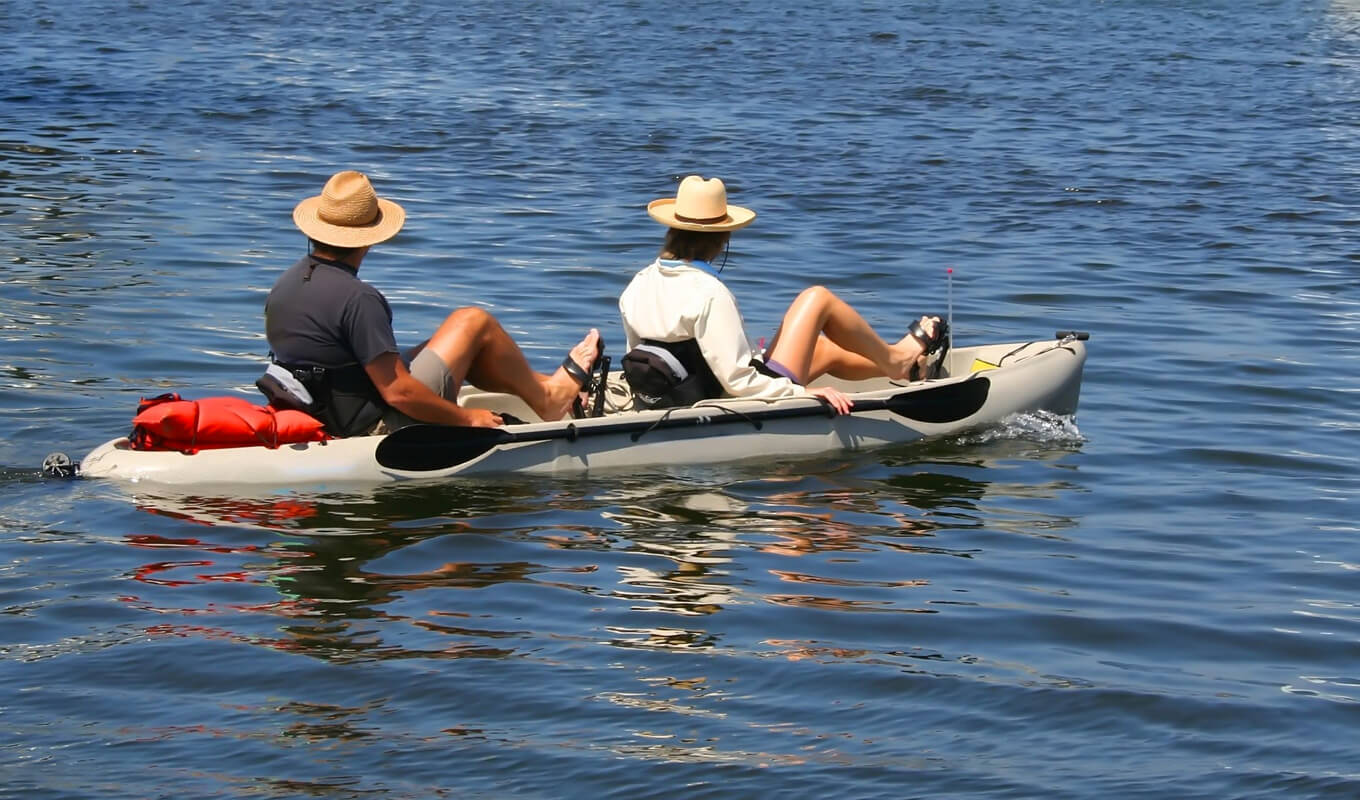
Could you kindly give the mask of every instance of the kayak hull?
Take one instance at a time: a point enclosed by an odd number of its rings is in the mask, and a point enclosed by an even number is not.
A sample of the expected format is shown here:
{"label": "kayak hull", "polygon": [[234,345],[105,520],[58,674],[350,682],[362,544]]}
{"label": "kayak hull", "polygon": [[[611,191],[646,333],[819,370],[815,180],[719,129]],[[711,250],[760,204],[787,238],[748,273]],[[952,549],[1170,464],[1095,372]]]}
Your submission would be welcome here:
{"label": "kayak hull", "polygon": [[[194,454],[133,450],[126,438],[114,439],[92,450],[80,463],[81,476],[163,485],[242,484],[285,486],[387,482],[509,472],[565,474],[691,464],[709,464],[756,458],[807,456],[838,451],[853,451],[953,434],[994,424],[1014,414],[1041,411],[1070,416],[1076,412],[1086,351],[1083,341],[1069,338],[958,348],[950,352],[937,379],[910,383],[880,379],[858,382],[818,381],[845,390],[856,401],[854,413],[836,416],[814,398],[792,398],[771,402],[735,399],[710,400],[692,407],[655,411],[611,411],[602,417],[474,430],[421,425],[386,436],[367,436],[291,445],[204,450]],[[535,418],[522,401],[510,396],[467,389],[459,397],[463,406],[495,409],[526,420]],[[610,374],[610,400],[626,401],[626,382],[619,373]]]}

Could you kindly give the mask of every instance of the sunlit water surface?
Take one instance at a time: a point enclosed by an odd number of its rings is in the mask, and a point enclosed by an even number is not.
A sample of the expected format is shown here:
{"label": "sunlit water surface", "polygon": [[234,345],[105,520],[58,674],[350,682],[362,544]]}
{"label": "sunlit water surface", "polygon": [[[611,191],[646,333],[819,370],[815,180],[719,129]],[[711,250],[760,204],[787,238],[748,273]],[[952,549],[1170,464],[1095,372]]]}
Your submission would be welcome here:
{"label": "sunlit water surface", "polygon": [[[1069,2],[673,5],[353,4],[77,3],[7,5],[0,15],[0,400],[8,432],[0,446],[0,797],[93,797],[668,797],[1356,797],[1360,792],[1360,626],[1357,473],[1360,432],[1359,4],[1344,2]],[[545,371],[591,325],[620,347],[615,297],[660,242],[642,207],[691,172],[725,177],[733,198],[761,215],[736,237],[725,274],[755,335],[767,334],[802,285],[827,284],[889,332],[923,311],[952,311],[958,343],[1025,340],[1070,327],[1093,332],[1078,416],[1025,418],[965,437],[856,455],[559,479],[513,478],[348,490],[207,488],[189,493],[37,476],[43,455],[58,449],[76,456],[125,431],[139,396],[251,393],[264,353],[261,307],[272,278],[303,251],[290,209],[340,168],[361,168],[410,214],[402,236],[370,254],[363,273],[392,300],[400,339],[414,343],[462,303],[490,307]]]}

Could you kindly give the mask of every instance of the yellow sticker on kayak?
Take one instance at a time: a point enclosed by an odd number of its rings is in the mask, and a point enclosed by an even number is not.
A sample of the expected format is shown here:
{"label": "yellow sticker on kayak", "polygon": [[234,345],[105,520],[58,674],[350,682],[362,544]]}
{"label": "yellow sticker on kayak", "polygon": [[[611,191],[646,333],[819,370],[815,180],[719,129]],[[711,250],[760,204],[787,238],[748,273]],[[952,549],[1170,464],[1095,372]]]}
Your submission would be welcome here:
{"label": "yellow sticker on kayak", "polygon": [[970,369],[970,373],[973,373],[986,370],[999,368],[998,364],[988,362],[975,358],[972,363]]}

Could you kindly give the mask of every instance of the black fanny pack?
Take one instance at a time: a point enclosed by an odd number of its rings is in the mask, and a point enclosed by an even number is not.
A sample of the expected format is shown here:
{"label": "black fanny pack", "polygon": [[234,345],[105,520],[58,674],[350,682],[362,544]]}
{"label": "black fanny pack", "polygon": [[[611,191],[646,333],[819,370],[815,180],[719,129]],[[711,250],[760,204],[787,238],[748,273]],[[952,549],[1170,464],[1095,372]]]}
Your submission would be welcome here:
{"label": "black fanny pack", "polygon": [[327,432],[334,436],[344,437],[368,433],[381,419],[387,407],[363,367],[357,363],[338,367],[302,367],[273,363],[255,385],[275,408],[290,408],[305,411],[321,420]]}
{"label": "black fanny pack", "polygon": [[676,342],[663,342],[646,339],[622,357],[621,364],[624,376],[632,391],[635,407],[647,409],[687,406],[703,400],[724,396],[722,386],[708,366],[696,341],[692,339]]}

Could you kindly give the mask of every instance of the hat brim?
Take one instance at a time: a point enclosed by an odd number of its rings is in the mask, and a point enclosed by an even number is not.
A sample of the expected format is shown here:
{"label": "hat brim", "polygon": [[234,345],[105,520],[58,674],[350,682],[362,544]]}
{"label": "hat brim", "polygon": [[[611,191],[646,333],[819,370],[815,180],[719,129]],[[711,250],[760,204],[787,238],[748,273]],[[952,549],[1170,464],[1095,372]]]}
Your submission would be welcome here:
{"label": "hat brim", "polygon": [[402,228],[405,218],[404,209],[395,202],[378,198],[379,213],[373,222],[362,226],[344,226],[331,224],[319,218],[318,210],[322,200],[321,195],[303,199],[294,209],[293,218],[295,225],[311,239],[329,245],[348,248],[369,246],[390,239]]}
{"label": "hat brim", "polygon": [[705,222],[701,223],[678,220],[675,215],[676,198],[661,198],[648,203],[647,212],[655,221],[672,228],[697,231],[716,232],[735,230],[749,225],[757,215],[753,210],[739,206],[727,205],[727,214],[723,219],[715,222]]}

